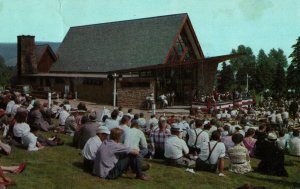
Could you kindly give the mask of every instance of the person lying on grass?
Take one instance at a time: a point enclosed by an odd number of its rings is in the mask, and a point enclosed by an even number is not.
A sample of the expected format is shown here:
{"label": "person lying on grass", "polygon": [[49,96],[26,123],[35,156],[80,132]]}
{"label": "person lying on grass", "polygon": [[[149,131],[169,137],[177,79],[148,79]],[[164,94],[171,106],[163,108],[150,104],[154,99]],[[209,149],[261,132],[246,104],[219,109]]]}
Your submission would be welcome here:
{"label": "person lying on grass", "polygon": [[127,169],[130,166],[132,170],[136,173],[136,179],[146,180],[150,180],[150,178],[146,176],[142,173],[142,168],[140,158],[138,158],[139,150],[131,149],[120,143],[123,130],[119,128],[111,128],[110,140],[105,140],[101,145],[96,154],[96,157],[94,162],[93,173],[96,176],[107,179],[115,179],[121,176]]}
{"label": "person lying on grass", "polygon": [[14,174],[18,174],[22,172],[25,168],[26,167],[26,163],[21,163],[20,165],[16,166],[1,166],[0,169],[0,189],[4,189],[7,187],[5,186],[14,185],[17,183],[11,181],[11,179],[7,176],[4,175],[4,174],[9,172]]}

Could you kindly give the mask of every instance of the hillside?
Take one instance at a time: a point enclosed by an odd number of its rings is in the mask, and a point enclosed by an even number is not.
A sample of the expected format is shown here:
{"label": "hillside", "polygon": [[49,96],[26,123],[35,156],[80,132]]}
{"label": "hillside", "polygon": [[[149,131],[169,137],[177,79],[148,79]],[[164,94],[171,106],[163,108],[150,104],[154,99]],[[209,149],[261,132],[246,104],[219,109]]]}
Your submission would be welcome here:
{"label": "hillside", "polygon": [[[17,62],[17,43],[0,43],[0,55],[4,57],[6,65],[11,66],[15,66]],[[44,44],[48,44],[50,45],[54,52],[58,52],[57,51],[60,45],[60,43],[56,42],[36,42],[37,45]]]}

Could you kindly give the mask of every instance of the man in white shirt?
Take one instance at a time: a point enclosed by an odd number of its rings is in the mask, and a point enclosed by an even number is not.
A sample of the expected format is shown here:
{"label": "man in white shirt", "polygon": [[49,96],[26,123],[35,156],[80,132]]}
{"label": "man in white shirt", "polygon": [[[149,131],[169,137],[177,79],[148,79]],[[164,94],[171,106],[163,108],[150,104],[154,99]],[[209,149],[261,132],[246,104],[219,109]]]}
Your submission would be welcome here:
{"label": "man in white shirt", "polygon": [[197,128],[188,130],[188,144],[190,153],[191,153],[195,156],[200,152],[200,148],[203,143],[208,142],[209,142],[209,137],[208,133],[203,131],[202,129],[203,125],[203,121],[199,120],[196,120],[195,126]]}
{"label": "man in white shirt", "polygon": [[96,136],[90,138],[85,145],[82,151],[82,153],[84,160],[84,169],[89,172],[92,172],[93,168],[94,160],[96,156],[96,153],[99,148],[104,140],[106,140],[110,132],[107,127],[103,126],[101,126],[97,129],[96,134]]}
{"label": "man in white shirt", "polygon": [[287,129],[288,125],[289,115],[288,111],[286,111],[283,107],[282,115],[283,123],[283,127],[286,127]]}
{"label": "man in white shirt", "polygon": [[181,127],[178,124],[174,123],[171,127],[171,135],[165,142],[165,150],[164,154],[167,165],[178,166],[183,166],[187,165],[187,161],[184,159],[184,155],[188,155],[189,151],[189,150],[184,140],[180,138],[179,137],[179,136],[182,131]]}
{"label": "man in white shirt", "polygon": [[150,134],[153,130],[154,132],[154,129],[158,128],[158,120],[155,115],[151,115],[151,117],[148,121],[146,132],[146,133]]}
{"label": "man in white shirt", "polygon": [[105,122],[105,126],[110,130],[114,128],[118,128],[119,126],[119,121],[117,120],[118,114],[118,110],[113,110],[111,113],[111,118],[106,119]]}
{"label": "man in white shirt", "polygon": [[144,132],[146,131],[146,127],[147,127],[145,118],[144,117],[144,113],[140,113],[139,117],[138,122],[139,125],[141,130]]}
{"label": "man in white shirt", "polygon": [[15,101],[14,101],[13,97],[9,97],[12,99],[7,103],[6,109],[6,113],[8,114],[11,114],[13,106],[15,105]]}
{"label": "man in white shirt", "polygon": [[70,115],[68,111],[66,106],[63,106],[63,110],[60,112],[59,117],[59,126],[65,126],[65,122],[66,120]]}
{"label": "man in white shirt", "polygon": [[128,113],[125,115],[128,115],[130,118],[131,119],[135,118],[134,117],[133,110],[132,109],[128,109]]}
{"label": "man in white shirt", "polygon": [[144,133],[138,128],[140,127],[138,121],[135,120],[131,122],[131,127],[128,131],[127,129],[127,133],[125,136],[124,142],[125,146],[129,147],[130,149],[134,149],[139,150],[139,157],[143,158],[145,156],[149,153],[148,152],[147,142]]}
{"label": "man in white shirt", "polygon": [[290,148],[289,151],[290,154],[296,156],[300,156],[300,145],[299,130],[294,130],[293,133],[293,138],[290,140],[289,145]]}
{"label": "man in white shirt", "polygon": [[[203,143],[203,144],[200,149],[201,150],[199,156],[199,157],[196,162],[196,170],[214,172],[218,169],[219,171],[219,176],[224,176],[223,172],[224,168],[225,147],[225,146],[222,142],[218,142],[220,141],[220,135],[221,135],[219,131],[214,131],[212,134],[212,139],[211,141],[207,143]],[[209,166],[206,167],[207,163]]]}
{"label": "man in white shirt", "polygon": [[124,145],[125,139],[127,136],[129,132],[131,124],[131,120],[130,122],[131,118],[127,115],[124,115],[121,120],[120,123],[121,124],[117,127],[123,130],[123,132],[121,138],[121,143],[123,143]]}

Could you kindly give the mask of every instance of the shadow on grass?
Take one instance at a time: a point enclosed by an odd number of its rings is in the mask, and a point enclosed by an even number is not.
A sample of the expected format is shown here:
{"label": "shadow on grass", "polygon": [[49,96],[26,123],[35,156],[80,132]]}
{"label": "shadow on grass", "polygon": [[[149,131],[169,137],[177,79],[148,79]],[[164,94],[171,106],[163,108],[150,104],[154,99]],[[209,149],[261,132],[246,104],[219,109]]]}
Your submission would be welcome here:
{"label": "shadow on grass", "polygon": [[284,180],[281,179],[284,178],[282,177],[277,177],[280,178],[281,180],[274,179],[268,178],[262,178],[258,176],[249,175],[245,175],[248,177],[256,180],[260,180],[266,182],[273,183],[278,185],[287,186],[292,186],[296,188],[299,188],[300,187],[300,183],[298,182],[291,182]]}

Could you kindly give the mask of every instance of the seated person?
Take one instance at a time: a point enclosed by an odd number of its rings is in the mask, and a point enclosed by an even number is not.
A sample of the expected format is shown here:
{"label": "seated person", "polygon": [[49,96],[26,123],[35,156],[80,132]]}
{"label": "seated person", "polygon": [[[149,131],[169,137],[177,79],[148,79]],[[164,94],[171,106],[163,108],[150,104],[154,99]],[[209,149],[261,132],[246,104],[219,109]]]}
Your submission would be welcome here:
{"label": "seated person", "polygon": [[224,168],[225,147],[225,145],[221,142],[220,141],[220,135],[221,135],[219,131],[214,131],[212,134],[211,141],[203,144],[200,148],[200,152],[199,157],[196,161],[196,165],[195,170],[201,171],[216,172],[216,171],[218,167],[219,172],[219,176],[224,176],[223,172]]}
{"label": "seated person", "polygon": [[115,179],[121,176],[127,169],[130,166],[133,171],[135,171],[137,179],[145,180],[149,180],[149,177],[145,176],[142,172],[140,159],[138,157],[139,151],[135,149],[131,149],[120,143],[121,137],[123,130],[118,128],[111,129],[110,139],[103,142],[100,147],[96,153],[96,157],[94,163],[93,170],[93,174],[99,177],[107,179]]}
{"label": "seated person", "polygon": [[253,138],[255,134],[255,129],[251,128],[249,128],[246,133],[245,137],[243,141],[244,146],[246,147],[248,151],[250,156],[253,157],[254,155],[254,149],[256,141],[257,140]]}
{"label": "seated person", "polygon": [[23,108],[18,108],[15,118],[16,119],[16,123],[14,124],[13,131],[14,136],[17,137],[21,138],[23,145],[26,146],[28,151],[36,151],[40,149],[45,148],[37,142],[37,138],[31,131],[30,133],[30,128],[28,124],[26,122],[27,114],[27,110]]}
{"label": "seated person", "polygon": [[102,126],[98,128],[96,132],[96,136],[90,138],[86,143],[82,151],[82,153],[84,160],[84,169],[89,172],[92,172],[94,163],[94,158],[95,160],[97,150],[98,150],[104,140],[106,140],[110,132],[107,127],[103,126]]}
{"label": "seated person", "polygon": [[36,127],[34,128],[44,131],[46,131],[52,130],[56,127],[53,125],[48,125],[50,124],[46,121],[44,119],[40,110],[41,110],[41,103],[39,101],[35,101],[33,105],[33,107],[30,111],[28,115],[28,123],[30,126],[31,127]]}
{"label": "seated person", "polygon": [[183,157],[184,155],[188,155],[189,151],[189,150],[184,140],[180,138],[179,137],[179,136],[183,130],[182,129],[180,125],[176,123],[173,123],[171,127],[171,136],[166,139],[165,144],[165,150],[164,154],[166,163],[167,165],[178,166],[186,166],[187,164]]}
{"label": "seated person", "polygon": [[84,149],[83,148],[86,143],[90,138],[95,136],[97,130],[100,126],[96,121],[96,113],[92,111],[88,117],[88,121],[84,124],[83,125],[79,132],[78,141],[78,145],[80,149]]}
{"label": "seated person", "polygon": [[148,154],[149,150],[148,152],[147,142],[144,134],[140,129],[139,123],[138,120],[134,120],[136,121],[131,121],[131,127],[127,132],[127,133],[124,138],[124,145],[132,149],[136,149],[139,150],[139,157],[141,158],[145,157]]}
{"label": "seated person", "polygon": [[288,174],[284,167],[284,151],[278,147],[276,140],[277,140],[277,137],[275,133],[269,133],[267,139],[268,139],[264,144],[262,147],[261,156],[261,162],[258,164],[257,171],[263,174],[278,176],[288,176]]}
{"label": "seated person", "polygon": [[151,133],[150,136],[151,143],[152,153],[153,154],[155,159],[162,159],[164,158],[165,148],[165,143],[166,139],[170,136],[170,132],[168,131],[167,130],[167,124],[166,120],[163,120],[159,121],[159,129]]}
{"label": "seated person", "polygon": [[300,145],[299,130],[296,130],[296,128],[293,132],[293,138],[290,140],[289,145],[290,149],[289,147],[289,153],[292,155],[296,156],[300,156]]}
{"label": "seated person", "polygon": [[209,135],[208,133],[203,131],[202,129],[203,123],[204,122],[200,120],[196,120],[195,127],[197,128],[193,129],[189,129],[187,133],[188,133],[188,142],[187,142],[189,149],[190,153],[191,153],[195,156],[197,156],[200,151],[200,147],[203,143],[208,142],[209,142]]}
{"label": "seated person", "polygon": [[241,174],[243,174],[251,171],[250,159],[249,154],[247,148],[244,147],[243,142],[243,135],[239,133],[235,133],[234,135],[233,133],[232,139],[235,145],[234,147],[229,149],[228,151],[230,162],[229,171]]}

